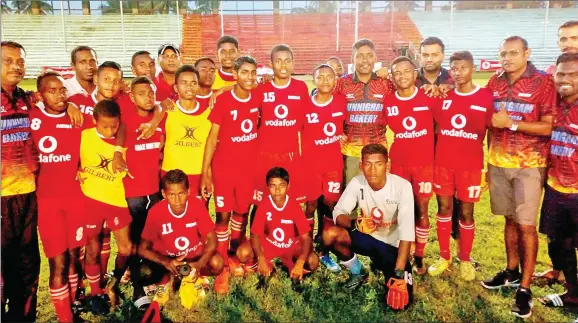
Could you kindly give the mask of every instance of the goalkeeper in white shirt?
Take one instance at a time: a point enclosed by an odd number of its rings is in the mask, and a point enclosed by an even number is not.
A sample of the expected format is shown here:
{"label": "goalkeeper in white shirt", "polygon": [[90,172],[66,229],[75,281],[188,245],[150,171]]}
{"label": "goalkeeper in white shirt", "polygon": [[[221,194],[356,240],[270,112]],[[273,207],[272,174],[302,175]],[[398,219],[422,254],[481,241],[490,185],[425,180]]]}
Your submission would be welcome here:
{"label": "goalkeeper in white shirt", "polygon": [[[363,147],[360,165],[361,173],[350,181],[334,209],[333,218],[336,225],[323,233],[324,244],[336,254],[344,266],[348,267],[351,273],[350,280],[345,284],[348,288],[360,286],[368,278],[368,273],[357,259],[356,254],[370,257],[375,267],[383,272],[385,278],[386,304],[393,309],[398,310],[407,308],[413,300],[413,284],[409,259],[410,248],[415,239],[414,224],[414,202],[412,188],[410,182],[398,176],[387,173],[388,150],[381,144],[371,144]],[[350,215],[358,205],[361,215],[352,219]]]}

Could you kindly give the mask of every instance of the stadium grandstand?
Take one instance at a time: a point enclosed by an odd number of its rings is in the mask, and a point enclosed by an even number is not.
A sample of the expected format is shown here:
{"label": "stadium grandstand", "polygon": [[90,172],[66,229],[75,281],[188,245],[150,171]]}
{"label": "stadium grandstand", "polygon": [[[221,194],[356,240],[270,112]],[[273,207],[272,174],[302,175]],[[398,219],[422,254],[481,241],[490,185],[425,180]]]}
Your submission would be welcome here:
{"label": "stadium grandstand", "polygon": [[[477,60],[495,60],[499,41],[510,35],[522,34],[528,39],[532,52],[532,59],[539,68],[545,68],[556,59],[556,29],[562,22],[578,17],[576,3],[552,5],[546,10],[544,2],[536,6],[541,8],[517,9],[523,3],[541,3],[537,1],[516,1],[511,7],[507,1],[477,1],[477,8],[454,1],[453,7],[438,1],[362,1],[358,2],[350,1],[274,1],[252,2],[252,10],[247,6],[249,2],[227,1],[180,1],[179,16],[172,1],[154,0],[150,8],[128,8],[125,1],[123,14],[115,1],[89,1],[91,9],[64,1],[61,9],[59,1],[39,1],[40,5],[38,10],[22,9],[23,3],[36,1],[12,1],[12,6],[3,6],[2,25],[2,38],[19,40],[28,50],[28,77],[36,76],[44,66],[65,67],[69,65],[69,53],[74,46],[89,44],[98,52],[100,61],[114,59],[122,65],[126,76],[131,76],[129,60],[134,51],[145,49],[154,52],[160,43],[170,42],[181,45],[184,62],[190,62],[201,56],[215,56],[215,42],[224,33],[238,36],[243,51],[254,56],[261,62],[266,62],[269,50],[277,43],[290,43],[300,61],[295,70],[296,74],[306,74],[325,57],[338,56],[348,63],[351,43],[357,38],[370,38],[377,43],[379,61],[387,62],[401,53],[411,55],[423,37],[436,35],[445,41],[449,53],[458,50],[471,50]],[[165,2],[170,3],[163,9],[154,9]],[[562,6],[574,8],[554,8]]]}

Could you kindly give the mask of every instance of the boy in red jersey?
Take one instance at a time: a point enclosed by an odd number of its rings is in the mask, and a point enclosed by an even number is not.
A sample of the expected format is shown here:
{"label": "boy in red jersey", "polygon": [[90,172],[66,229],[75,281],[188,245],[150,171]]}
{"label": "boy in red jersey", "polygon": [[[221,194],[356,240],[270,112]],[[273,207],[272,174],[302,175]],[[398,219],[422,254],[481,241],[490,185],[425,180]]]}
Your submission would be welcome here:
{"label": "boy in red jersey", "polygon": [[274,167],[266,174],[266,182],[270,193],[260,205],[252,225],[250,242],[244,241],[237,251],[237,256],[241,262],[248,265],[253,264],[251,269],[256,270],[265,277],[270,276],[272,269],[271,261],[279,257],[290,272],[290,279],[301,280],[305,271],[315,271],[319,265],[319,258],[313,250],[312,240],[310,234],[311,229],[300,205],[287,194],[290,186],[290,178],[288,173],[284,168]]}
{"label": "boy in red jersey", "polygon": [[417,65],[410,59],[406,57],[398,57],[392,63],[391,68],[392,78],[397,90],[393,93],[384,98],[384,119],[395,135],[390,151],[391,167],[391,173],[399,176],[409,181],[412,185],[415,198],[416,223],[415,228],[416,233],[415,262],[418,274],[423,275],[427,269],[423,262],[424,251],[429,232],[428,203],[433,194],[434,135],[433,126],[433,114],[439,103],[425,94],[423,90],[417,88],[415,84],[417,76]]}
{"label": "boy in red jersey", "polygon": [[[485,138],[487,128],[491,126],[491,119],[493,112],[493,94],[486,89],[473,84],[472,75],[475,69],[471,52],[454,52],[450,58],[451,74],[455,84],[455,89],[449,92],[440,110],[434,112],[437,126],[437,140],[435,154],[434,190],[438,197],[437,234],[440,247],[440,259],[428,268],[429,275],[436,276],[446,271],[451,263],[450,256],[450,239],[452,224],[452,217],[455,195],[459,201],[459,250],[460,266],[459,273],[461,278],[467,281],[475,280],[475,269],[470,260],[470,256],[474,239],[474,204],[480,199],[483,164],[483,142]],[[460,158],[455,158],[455,152],[460,152]]]}
{"label": "boy in red jersey", "polygon": [[[113,275],[118,281],[126,269],[128,259],[132,251],[132,244],[129,236],[131,217],[128,210],[122,179],[127,173],[113,173],[111,162],[116,149],[114,138],[120,125],[120,109],[117,103],[111,100],[102,100],[95,107],[93,121],[96,127],[83,130],[81,135],[80,154],[80,162],[81,170],[78,175],[82,190],[85,196],[83,200],[84,204],[85,216],[87,222],[86,231],[87,240],[85,272],[91,288],[92,302],[92,311],[98,313],[106,312],[103,302],[101,283],[100,253],[102,246],[100,238],[103,230],[103,223],[107,222],[107,227],[115,234],[118,250]],[[107,284],[106,292],[111,296],[118,294],[114,279]],[[110,301],[113,308],[117,303],[116,297],[111,297]]]}
{"label": "boy in red jersey", "polygon": [[[317,202],[320,197],[328,215],[331,216],[334,207],[339,198],[342,189],[343,171],[343,158],[341,153],[340,138],[343,134],[343,125],[345,118],[346,101],[345,97],[337,93],[333,93],[337,78],[336,73],[332,67],[326,64],[322,64],[313,71],[314,82],[317,87],[316,94],[311,97],[311,103],[304,108],[304,116],[302,134],[302,139],[303,165],[308,165],[307,174],[307,191],[306,214],[312,233],[314,226],[314,217],[316,209],[318,213],[318,231],[316,239],[319,243],[324,229],[333,225],[332,218],[324,216],[321,208],[317,210]],[[340,267],[330,258],[329,254],[324,252],[321,262],[330,270],[334,272],[340,271]]]}
{"label": "boy in red jersey", "polygon": [[[214,193],[216,217],[216,231],[218,239],[218,250],[225,260],[225,267],[228,266],[229,232],[229,222],[233,211],[235,218],[246,218],[252,203],[253,181],[252,165],[256,151],[257,127],[261,99],[251,92],[256,76],[257,63],[251,56],[242,56],[235,61],[234,74],[238,82],[232,91],[226,92],[219,97],[208,118],[212,124],[205,148],[201,182],[201,193],[206,200]],[[224,294],[228,292],[229,282],[229,268],[226,267],[222,274],[218,276],[215,282],[215,291],[219,294]]]}
{"label": "boy in red jersey", "polygon": [[191,270],[191,279],[187,281],[184,278],[181,287],[186,283],[195,281],[198,276],[212,276],[217,275],[223,270],[223,258],[216,252],[217,242],[217,237],[214,231],[214,225],[203,202],[191,194],[187,175],[179,169],[168,171],[161,181],[163,200],[150,210],[142,235],[142,239],[138,249],[139,255],[144,258],[141,267],[141,284],[158,284],[156,295],[157,301],[162,305],[167,301],[170,287],[168,283],[172,275],[182,278],[179,274],[181,266],[188,265]]}
{"label": "boy in red jersey", "polygon": [[207,57],[203,57],[195,61],[194,67],[196,68],[199,74],[199,92],[197,95],[197,101],[199,101],[202,106],[210,106],[212,109],[212,102],[210,102],[213,95],[212,87],[215,81],[215,62],[211,58]]}
{"label": "boy in red jersey", "polygon": [[[157,128],[155,133],[150,139],[138,139],[139,135],[138,128],[143,123],[151,123],[155,102],[154,85],[149,77],[141,76],[134,79],[131,83],[131,90],[130,97],[133,106],[132,110],[127,107],[123,112],[123,122],[126,126],[127,166],[131,173],[132,177],[126,176],[123,181],[128,208],[132,219],[130,233],[134,251],[138,248],[142,231],[149,211],[162,197],[159,193],[159,164],[164,137],[163,133],[164,123]],[[137,308],[149,302],[137,278],[133,282],[133,300]],[[134,253],[129,260],[129,265],[131,277],[138,277],[140,258]],[[117,278],[113,276],[114,284],[118,283]]]}
{"label": "boy in red jersey", "polygon": [[82,193],[75,179],[78,166],[81,129],[72,126],[70,118],[66,114],[68,94],[63,79],[57,72],[48,71],[37,77],[37,99],[43,103],[44,108],[30,111],[32,137],[39,152],[40,171],[38,177],[38,187],[37,191],[39,210],[38,225],[43,247],[50,266],[49,290],[59,322],[73,322],[71,302],[75,297],[78,286],[79,261],[78,260],[80,247],[85,245],[84,226],[82,211]]}

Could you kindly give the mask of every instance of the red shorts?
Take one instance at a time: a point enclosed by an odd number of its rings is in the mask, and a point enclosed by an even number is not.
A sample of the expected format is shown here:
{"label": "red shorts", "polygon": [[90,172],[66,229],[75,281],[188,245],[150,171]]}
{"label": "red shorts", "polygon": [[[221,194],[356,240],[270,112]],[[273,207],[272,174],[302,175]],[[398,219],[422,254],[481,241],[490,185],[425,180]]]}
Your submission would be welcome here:
{"label": "red shorts", "polygon": [[83,204],[81,199],[54,198],[46,198],[38,197],[38,228],[44,251],[47,258],[52,258],[68,250],[86,245],[86,239],[84,230],[85,222]]}
{"label": "red shorts", "polygon": [[439,166],[435,166],[434,183],[434,187],[436,195],[449,196],[457,195],[458,199],[464,202],[477,202],[480,200],[481,188],[482,170],[477,171],[455,170]]}
{"label": "red shorts", "polygon": [[290,189],[287,194],[300,202],[304,202],[306,198],[306,194],[303,188],[303,179],[300,161],[300,156],[298,152],[294,153],[277,153],[259,152],[257,160],[258,160],[254,179],[254,201],[256,205],[261,202],[262,198],[268,194],[268,190],[266,180],[266,175],[271,168],[276,167],[282,167],[288,171],[290,179]]}
{"label": "red shorts", "polygon": [[120,207],[107,204],[87,197],[83,198],[85,214],[87,220],[86,233],[87,238],[90,238],[101,233],[105,222],[107,227],[113,232],[126,227],[131,223],[132,219],[129,212],[128,207]]}
{"label": "red shorts", "polygon": [[343,169],[314,172],[309,175],[306,182],[306,191],[307,201],[316,201],[322,194],[327,201],[337,202],[339,199],[342,191],[343,183]]}
{"label": "red shorts", "polygon": [[294,238],[295,241],[290,247],[286,248],[280,248],[267,241],[266,238],[262,238],[261,240],[265,258],[270,261],[271,261],[277,258],[281,259],[283,263],[289,262],[290,264],[292,261],[293,255],[299,247],[299,236]]}
{"label": "red shorts", "polygon": [[[200,195],[201,191],[200,182],[201,176],[202,175],[199,174],[195,175],[187,175],[189,183],[189,187],[192,194],[198,197],[202,196]],[[165,176],[167,172],[163,170],[161,170],[161,178]]]}
{"label": "red shorts", "polygon": [[421,199],[430,199],[433,195],[433,166],[403,166],[392,163],[390,171],[391,173],[401,177],[409,181],[412,185],[414,196]]}
{"label": "red shorts", "polygon": [[253,204],[253,173],[248,171],[249,167],[240,167],[237,165],[220,165],[213,163],[212,169],[214,190],[213,194],[215,203],[215,212],[235,212],[240,214],[244,214],[248,212],[251,204]]}

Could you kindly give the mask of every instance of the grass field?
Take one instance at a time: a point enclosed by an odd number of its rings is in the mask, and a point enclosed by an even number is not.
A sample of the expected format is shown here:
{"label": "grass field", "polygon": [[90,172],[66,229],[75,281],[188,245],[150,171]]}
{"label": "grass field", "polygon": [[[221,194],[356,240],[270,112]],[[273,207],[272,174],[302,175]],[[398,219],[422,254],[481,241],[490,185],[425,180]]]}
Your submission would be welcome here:
{"label": "grass field", "polygon": [[[519,321],[508,312],[513,301],[514,291],[487,291],[480,286],[479,280],[487,278],[505,267],[505,253],[503,241],[504,218],[491,215],[489,204],[489,196],[486,191],[476,209],[476,238],[472,255],[480,264],[476,281],[465,283],[457,278],[457,266],[452,267],[452,271],[436,278],[426,276],[414,278],[416,302],[408,311],[397,313],[385,308],[383,287],[372,274],[370,282],[351,294],[338,287],[347,277],[345,273],[335,275],[321,268],[305,281],[305,289],[300,295],[290,289],[290,281],[284,273],[280,279],[273,279],[266,293],[254,289],[258,277],[232,278],[230,293],[225,297],[219,297],[210,292],[206,299],[192,310],[188,311],[181,307],[177,295],[167,304],[163,314],[167,319],[176,322],[190,321],[199,322],[238,322],[242,321],[285,322],[317,321],[330,322],[385,322],[394,321],[411,322],[433,321],[456,322],[510,322]],[[48,293],[48,262],[43,257],[39,291],[38,322],[56,321],[56,317]],[[572,322],[578,315],[567,311],[546,308],[535,301],[534,313],[528,322]],[[129,304],[125,304],[121,309],[105,317],[96,317],[86,314],[85,319],[98,322],[129,321],[141,320]],[[425,259],[430,263],[436,259],[439,251],[435,231],[435,217],[431,216],[432,226]],[[545,238],[541,235],[537,270],[545,270],[550,263],[547,255]],[[533,286],[534,297],[540,297],[549,293],[562,291],[562,286]],[[489,75],[476,75],[476,82],[484,86]],[[432,199],[430,206],[430,214],[436,214],[436,206]],[[132,294],[131,287],[123,287],[127,297]],[[23,85],[29,89],[33,81],[26,81]],[[367,258],[361,257],[367,266]],[[114,254],[109,264],[113,265]]]}

